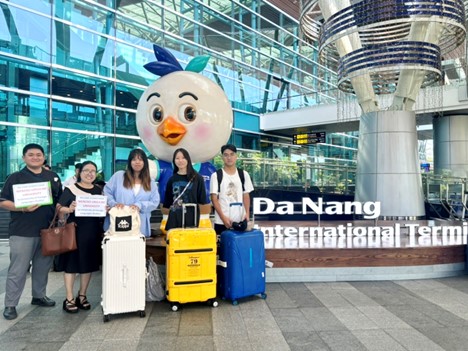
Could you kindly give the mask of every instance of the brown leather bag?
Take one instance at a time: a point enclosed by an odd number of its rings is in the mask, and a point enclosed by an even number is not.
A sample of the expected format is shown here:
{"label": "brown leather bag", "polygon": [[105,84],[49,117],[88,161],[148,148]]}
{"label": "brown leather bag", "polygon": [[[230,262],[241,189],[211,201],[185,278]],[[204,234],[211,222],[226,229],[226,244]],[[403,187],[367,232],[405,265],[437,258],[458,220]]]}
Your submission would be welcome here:
{"label": "brown leather bag", "polygon": [[59,210],[61,206],[57,206],[54,217],[50,224],[49,228],[41,230],[42,255],[47,256],[52,256],[67,252],[72,251],[77,249],[76,238],[76,224],[73,222],[67,223],[63,226],[57,226],[56,220]]}

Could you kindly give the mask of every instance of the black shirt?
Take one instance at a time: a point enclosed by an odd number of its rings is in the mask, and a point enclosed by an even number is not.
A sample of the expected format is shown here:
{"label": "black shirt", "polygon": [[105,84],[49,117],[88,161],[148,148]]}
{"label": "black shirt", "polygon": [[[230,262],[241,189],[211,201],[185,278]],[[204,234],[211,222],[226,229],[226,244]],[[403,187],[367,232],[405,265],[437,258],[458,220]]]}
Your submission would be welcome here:
{"label": "black shirt", "polygon": [[[189,182],[188,176],[184,175],[174,174],[169,180],[166,186],[164,202],[163,207],[170,208],[176,198],[182,193]],[[206,204],[206,195],[204,181],[202,177],[198,173],[181,197],[182,203],[187,203]]]}
{"label": "black shirt", "polygon": [[40,230],[48,227],[55,213],[55,206],[62,192],[62,185],[59,176],[54,172],[42,168],[41,174],[35,174],[26,167],[21,170],[10,175],[7,179],[1,192],[0,197],[14,202],[13,189],[13,185],[18,184],[23,184],[49,181],[51,185],[51,189],[53,201],[53,205],[44,205],[32,212],[28,212],[10,211],[11,218],[9,226],[9,236],[37,237],[40,236]]}

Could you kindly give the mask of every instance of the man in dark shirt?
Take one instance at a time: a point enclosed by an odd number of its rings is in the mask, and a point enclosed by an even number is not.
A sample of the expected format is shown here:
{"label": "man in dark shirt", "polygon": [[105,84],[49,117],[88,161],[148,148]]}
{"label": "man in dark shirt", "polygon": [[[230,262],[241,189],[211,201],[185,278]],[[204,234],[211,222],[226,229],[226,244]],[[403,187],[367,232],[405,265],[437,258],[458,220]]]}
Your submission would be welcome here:
{"label": "man in dark shirt", "polygon": [[[62,184],[57,174],[42,167],[45,159],[43,148],[37,144],[28,144],[23,149],[23,160],[26,165],[23,169],[10,175],[6,181],[0,195],[0,207],[10,211],[11,218],[9,228],[10,263],[7,276],[5,291],[5,309],[3,313],[5,319],[11,320],[17,317],[16,307],[23,292],[29,267],[32,262],[31,278],[32,282],[32,299],[31,304],[40,306],[51,307],[56,303],[45,295],[48,278],[48,274],[53,262],[53,256],[42,256],[41,248],[40,230],[48,227],[54,215],[55,207],[62,192]],[[49,182],[52,195],[53,204],[47,205],[32,205],[19,208],[15,206],[14,198],[13,185],[20,184],[36,183],[38,182]]]}

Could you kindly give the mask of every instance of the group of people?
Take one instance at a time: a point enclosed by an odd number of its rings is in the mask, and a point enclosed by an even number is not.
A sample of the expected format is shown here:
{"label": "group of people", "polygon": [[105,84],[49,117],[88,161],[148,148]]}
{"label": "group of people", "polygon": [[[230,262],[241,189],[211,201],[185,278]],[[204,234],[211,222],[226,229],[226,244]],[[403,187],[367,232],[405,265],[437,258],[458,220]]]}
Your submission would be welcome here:
{"label": "group of people", "polygon": [[[55,271],[63,271],[66,296],[63,302],[63,311],[70,313],[92,309],[86,295],[92,273],[98,271],[100,266],[100,246],[103,232],[109,228],[109,218],[74,216],[77,205],[76,197],[80,195],[105,195],[107,199],[107,208],[129,206],[139,211],[141,222],[140,232],[147,237],[151,235],[150,220],[151,212],[159,206],[160,198],[156,182],[151,178],[148,158],[143,150],[135,149],[130,152],[125,170],[116,172],[103,187],[96,185],[97,165],[90,160],[76,165],[76,173],[64,188],[57,173],[43,167],[45,156],[42,146],[35,144],[28,144],[23,149],[24,168],[8,176],[0,195],[0,207],[12,212],[9,229],[10,241],[10,263],[6,279],[4,318],[10,320],[17,318],[16,309],[25,285],[27,274],[31,267],[32,297],[31,304],[46,307],[53,307],[56,303],[46,295],[48,275],[54,260],[54,256],[42,256],[40,230],[48,227],[57,210],[61,220],[76,223],[77,250],[56,256]],[[233,221],[248,220],[250,208],[250,193],[254,188],[248,172],[236,168],[237,148],[230,143],[221,147],[223,161],[222,178],[215,172],[210,177],[210,196],[215,212],[214,228],[217,234],[233,226]],[[179,202],[203,205],[207,203],[204,178],[194,170],[188,150],[182,148],[175,150],[173,156],[173,174],[166,186],[163,207],[168,209]],[[31,205],[24,207],[15,207],[14,185],[31,183],[50,182],[52,203],[45,205]],[[232,215],[232,204],[240,204],[242,209],[241,219]],[[80,275],[78,295],[73,294],[76,275]]]}

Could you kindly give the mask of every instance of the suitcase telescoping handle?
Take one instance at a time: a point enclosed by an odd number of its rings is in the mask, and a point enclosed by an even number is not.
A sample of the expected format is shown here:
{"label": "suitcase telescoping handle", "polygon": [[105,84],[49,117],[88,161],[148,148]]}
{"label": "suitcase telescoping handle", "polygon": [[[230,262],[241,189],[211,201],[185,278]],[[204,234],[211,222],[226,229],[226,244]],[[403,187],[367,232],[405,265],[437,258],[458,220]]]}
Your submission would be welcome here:
{"label": "suitcase telescoping handle", "polygon": [[[244,204],[241,202],[234,202],[229,204],[229,218],[233,221],[239,222],[243,220],[246,214]],[[232,214],[233,209],[240,210],[236,213],[238,214],[240,213],[241,218],[238,219],[234,218],[232,217],[234,217],[233,212]]]}
{"label": "suitcase telescoping handle", "polygon": [[186,208],[189,207],[193,207],[194,209],[194,226],[196,226],[197,220],[197,215],[198,205],[194,203],[183,203],[182,206],[182,228],[185,228],[185,219],[187,211]]}

